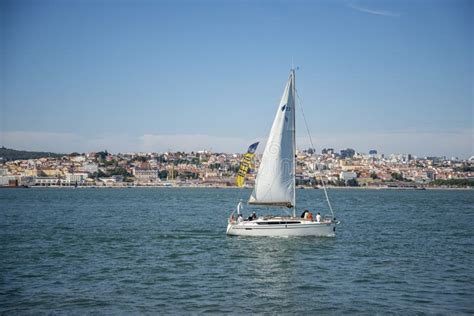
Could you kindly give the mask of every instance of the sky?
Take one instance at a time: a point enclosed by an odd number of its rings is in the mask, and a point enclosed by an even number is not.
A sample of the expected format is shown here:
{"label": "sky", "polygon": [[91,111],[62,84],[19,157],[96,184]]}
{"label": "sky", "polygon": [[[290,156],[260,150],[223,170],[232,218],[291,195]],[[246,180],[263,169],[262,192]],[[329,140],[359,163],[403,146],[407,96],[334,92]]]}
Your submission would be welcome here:
{"label": "sky", "polygon": [[[440,156],[468,158],[474,154],[473,48],[474,6],[472,1],[230,1],[164,1],[92,0],[46,1],[0,0],[0,146],[17,149],[62,152],[88,152],[106,149],[110,152],[147,152],[211,150],[217,152],[243,152],[253,142],[266,140],[292,64],[298,67],[296,83],[316,151],[329,147],[339,150],[350,146],[360,153],[375,149],[383,153],[409,153],[419,156]],[[301,114],[297,112],[297,147],[302,150],[311,146]]]}

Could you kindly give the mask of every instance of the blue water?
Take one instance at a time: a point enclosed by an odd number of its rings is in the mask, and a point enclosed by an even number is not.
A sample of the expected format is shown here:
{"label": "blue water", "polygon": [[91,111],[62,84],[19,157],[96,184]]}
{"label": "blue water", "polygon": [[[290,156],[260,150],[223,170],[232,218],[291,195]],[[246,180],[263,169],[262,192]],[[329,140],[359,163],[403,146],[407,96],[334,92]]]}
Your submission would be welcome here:
{"label": "blue water", "polygon": [[[248,197],[249,191],[234,189],[33,189],[0,189],[0,313],[16,314],[21,313],[191,313],[324,313],[329,314],[352,313],[409,313],[474,314],[474,191],[395,191],[373,190],[329,190],[339,220],[336,238],[275,238],[229,237],[225,235],[226,219],[240,197]],[[326,212],[322,190],[298,190],[298,202],[301,207]]]}

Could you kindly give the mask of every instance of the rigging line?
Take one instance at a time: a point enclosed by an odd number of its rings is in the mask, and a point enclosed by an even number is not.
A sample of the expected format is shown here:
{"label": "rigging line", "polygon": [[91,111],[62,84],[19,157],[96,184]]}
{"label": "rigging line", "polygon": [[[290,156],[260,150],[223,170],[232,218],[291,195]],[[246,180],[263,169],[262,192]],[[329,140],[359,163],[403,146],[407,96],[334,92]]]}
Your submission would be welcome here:
{"label": "rigging line", "polygon": [[[294,89],[296,90],[296,97],[297,95],[299,105],[305,125],[309,138],[313,152],[315,149],[309,129],[302,105],[302,101],[299,95],[298,90]],[[328,206],[331,212],[333,218],[334,218],[334,214],[332,206],[330,202],[325,183],[323,178],[321,174],[321,171],[319,167],[319,163],[317,163],[316,166],[323,188]]]}

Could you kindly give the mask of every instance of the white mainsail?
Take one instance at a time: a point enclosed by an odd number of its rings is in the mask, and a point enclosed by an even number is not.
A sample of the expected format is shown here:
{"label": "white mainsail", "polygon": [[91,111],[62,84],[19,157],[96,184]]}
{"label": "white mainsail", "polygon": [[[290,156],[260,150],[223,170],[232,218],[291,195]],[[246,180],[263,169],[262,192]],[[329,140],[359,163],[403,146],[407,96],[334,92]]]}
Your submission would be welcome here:
{"label": "white mainsail", "polygon": [[296,151],[295,146],[295,72],[292,70],[279,105],[266,145],[258,172],[255,187],[249,199],[249,204],[274,205],[291,207],[295,207],[295,155]]}

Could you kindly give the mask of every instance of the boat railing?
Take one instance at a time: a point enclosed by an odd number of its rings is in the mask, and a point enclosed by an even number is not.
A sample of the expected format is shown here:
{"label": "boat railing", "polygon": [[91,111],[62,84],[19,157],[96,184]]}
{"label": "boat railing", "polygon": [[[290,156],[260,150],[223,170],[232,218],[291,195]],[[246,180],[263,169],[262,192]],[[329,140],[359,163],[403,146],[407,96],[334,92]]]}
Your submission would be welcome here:
{"label": "boat railing", "polygon": [[325,222],[329,221],[330,223],[333,219],[331,215],[324,215],[323,217],[322,215],[321,221]]}

